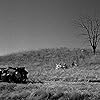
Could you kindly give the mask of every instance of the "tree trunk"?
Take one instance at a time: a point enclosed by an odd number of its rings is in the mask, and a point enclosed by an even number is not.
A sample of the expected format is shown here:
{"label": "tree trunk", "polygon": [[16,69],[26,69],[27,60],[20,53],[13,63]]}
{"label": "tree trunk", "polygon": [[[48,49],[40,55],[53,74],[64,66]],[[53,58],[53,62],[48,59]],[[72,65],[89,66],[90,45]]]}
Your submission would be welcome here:
{"label": "tree trunk", "polygon": [[96,54],[96,47],[94,45],[93,48],[92,46],[94,55]]}

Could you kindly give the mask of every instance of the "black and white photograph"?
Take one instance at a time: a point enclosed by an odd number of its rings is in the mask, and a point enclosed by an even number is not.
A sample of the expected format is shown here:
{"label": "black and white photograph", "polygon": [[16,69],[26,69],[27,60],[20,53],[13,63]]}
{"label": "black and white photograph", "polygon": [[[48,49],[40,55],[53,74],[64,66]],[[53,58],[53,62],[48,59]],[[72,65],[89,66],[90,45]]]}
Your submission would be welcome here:
{"label": "black and white photograph", "polygon": [[100,100],[100,0],[0,0],[0,100]]}

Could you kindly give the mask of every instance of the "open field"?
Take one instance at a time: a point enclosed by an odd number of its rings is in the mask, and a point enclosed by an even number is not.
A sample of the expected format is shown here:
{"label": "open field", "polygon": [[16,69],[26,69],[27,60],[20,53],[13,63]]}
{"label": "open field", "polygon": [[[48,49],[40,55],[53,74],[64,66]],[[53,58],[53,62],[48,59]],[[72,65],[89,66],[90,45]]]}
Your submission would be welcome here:
{"label": "open field", "polygon": [[[78,83],[74,82],[47,82],[44,84],[24,84],[23,86],[23,84],[5,83],[0,83],[0,100],[100,100],[100,83],[90,83],[76,82]],[[85,98],[83,99],[79,99],[80,97]]]}
{"label": "open field", "polygon": [[[26,51],[18,53],[6,55],[0,57],[0,67],[6,67],[10,66],[15,67],[25,66],[29,73],[28,78],[34,83],[22,84],[7,83],[1,82],[0,85],[0,100],[100,100],[100,83],[98,82],[89,82],[89,80],[96,80],[100,81],[100,51],[98,50],[96,55],[93,55],[91,49],[84,49],[84,51],[83,51],[80,49],[75,49],[71,50],[65,47],[63,48],[44,49],[33,51]],[[66,63],[68,67],[67,69],[54,69],[56,68],[56,64],[60,63]],[[75,60],[78,66],[72,66],[72,62]]]}

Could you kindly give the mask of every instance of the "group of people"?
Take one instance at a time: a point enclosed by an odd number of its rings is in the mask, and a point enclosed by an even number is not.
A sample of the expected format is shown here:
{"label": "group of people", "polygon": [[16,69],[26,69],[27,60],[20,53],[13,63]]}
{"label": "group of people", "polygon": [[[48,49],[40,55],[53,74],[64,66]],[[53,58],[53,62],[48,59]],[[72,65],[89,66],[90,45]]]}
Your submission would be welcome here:
{"label": "group of people", "polygon": [[[62,68],[63,69],[68,69],[68,65],[65,63],[58,63],[60,64],[56,64],[56,69]],[[74,60],[72,63],[72,67],[77,66],[77,64]]]}
{"label": "group of people", "polygon": [[10,67],[6,68],[4,68],[2,69],[1,67],[0,72],[0,80],[4,82],[8,82],[19,83],[25,83],[28,78],[27,77],[28,72],[25,68],[25,67],[16,68]]}
{"label": "group of people", "polygon": [[67,69],[68,67],[66,63],[61,64],[63,63],[58,63],[60,64],[56,64],[56,69],[62,68],[63,69]]}

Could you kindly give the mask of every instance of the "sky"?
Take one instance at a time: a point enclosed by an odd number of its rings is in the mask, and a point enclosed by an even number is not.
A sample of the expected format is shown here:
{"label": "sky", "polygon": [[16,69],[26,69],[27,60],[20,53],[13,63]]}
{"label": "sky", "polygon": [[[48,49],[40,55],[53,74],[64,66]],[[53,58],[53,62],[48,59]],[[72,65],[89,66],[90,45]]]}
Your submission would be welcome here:
{"label": "sky", "polygon": [[77,28],[75,28],[73,24],[73,20],[78,17],[81,13],[88,13],[90,14],[95,12],[96,10],[97,14],[99,14],[100,8],[100,0],[0,0],[0,55],[26,50],[46,48],[65,47],[72,48],[85,47],[88,45],[83,44],[83,39],[78,36],[79,32]]}

